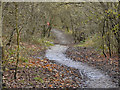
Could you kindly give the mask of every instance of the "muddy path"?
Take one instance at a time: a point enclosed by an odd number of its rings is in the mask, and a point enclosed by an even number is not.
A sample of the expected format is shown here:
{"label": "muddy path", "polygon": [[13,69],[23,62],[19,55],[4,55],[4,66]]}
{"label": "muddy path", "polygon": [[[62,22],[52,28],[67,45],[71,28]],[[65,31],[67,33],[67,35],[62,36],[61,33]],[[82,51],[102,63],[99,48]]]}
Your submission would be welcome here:
{"label": "muddy path", "polygon": [[93,67],[89,66],[86,64],[81,62],[77,62],[72,60],[69,58],[67,58],[65,54],[64,55],[65,51],[69,48],[68,47],[67,45],[72,43],[71,37],[66,37],[66,35],[62,32],[58,30],[54,29],[52,31],[56,37],[59,43],[60,44],[57,44],[53,46],[50,47],[50,49],[46,50],[46,55],[45,55],[49,60],[53,60],[63,65],[65,65],[69,67],[72,67],[79,70],[79,72],[82,76],[84,80],[85,79],[86,82],[85,82],[89,89],[90,88],[114,88],[116,87],[115,83],[112,82],[111,78],[107,75],[106,75],[101,71],[97,69],[96,69]]}
{"label": "muddy path", "polygon": [[65,46],[73,44],[74,43],[73,38],[74,37],[69,36],[71,35],[66,34],[62,31],[56,29],[52,29],[51,32],[55,35],[57,43],[61,45],[67,45]]}

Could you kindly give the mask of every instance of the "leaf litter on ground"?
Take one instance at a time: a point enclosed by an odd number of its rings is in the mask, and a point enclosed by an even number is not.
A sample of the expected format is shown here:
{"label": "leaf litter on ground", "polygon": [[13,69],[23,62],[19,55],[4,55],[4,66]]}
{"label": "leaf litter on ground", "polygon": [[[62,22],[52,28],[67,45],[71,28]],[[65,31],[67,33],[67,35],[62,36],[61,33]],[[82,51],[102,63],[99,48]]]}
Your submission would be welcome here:
{"label": "leaf litter on ground", "polygon": [[[8,68],[3,74],[3,84],[5,84],[5,87],[8,88],[61,88],[70,87],[75,88],[80,87],[78,88],[87,87],[84,81],[79,73],[80,72],[76,69],[61,65],[53,61],[49,60],[45,58],[42,59],[33,57],[30,55],[33,55],[33,54],[28,54],[29,57],[27,58],[28,60],[27,62],[23,62],[19,63],[18,68],[17,74],[17,78],[15,81],[14,76],[15,69],[10,69],[11,67],[15,68],[15,62],[10,62],[7,68]],[[35,50],[32,52],[37,55],[37,53],[39,57],[40,55],[36,50],[41,47],[33,46],[32,44],[32,46]],[[24,46],[28,48],[31,48],[31,45],[25,44]],[[43,50],[43,53],[41,55],[42,56],[44,52],[44,51],[44,50],[39,49],[41,50],[41,53]],[[24,54],[26,54],[25,51]]]}
{"label": "leaf litter on ground", "polygon": [[119,79],[118,74],[119,74],[118,71],[120,70],[118,66],[118,59],[116,55],[114,55],[110,58],[108,54],[107,53],[107,58],[106,58],[97,51],[95,49],[87,47],[88,48],[82,47],[69,47],[65,53],[67,57],[68,57],[75,61],[79,61],[85,63],[87,63],[89,65],[99,69],[103,71],[110,76],[113,80],[113,82],[119,83],[118,82],[118,77]]}

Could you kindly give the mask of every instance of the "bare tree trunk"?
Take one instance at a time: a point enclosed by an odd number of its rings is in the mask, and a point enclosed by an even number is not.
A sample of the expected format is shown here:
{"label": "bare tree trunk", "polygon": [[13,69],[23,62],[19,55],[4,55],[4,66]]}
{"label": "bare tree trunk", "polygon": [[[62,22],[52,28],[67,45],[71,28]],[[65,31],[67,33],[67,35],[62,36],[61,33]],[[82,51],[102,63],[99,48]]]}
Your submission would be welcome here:
{"label": "bare tree trunk", "polygon": [[9,41],[6,45],[10,45],[14,34],[14,31],[17,29],[14,29],[11,33]]}
{"label": "bare tree trunk", "polygon": [[73,27],[73,22],[71,14],[70,13],[70,18],[72,30],[72,32],[74,28]]}
{"label": "bare tree trunk", "polygon": [[0,2],[0,40],[1,38],[0,43],[0,88],[2,88],[2,2]]}
{"label": "bare tree trunk", "polygon": [[43,27],[43,33],[42,37],[44,38],[46,35],[46,29],[44,24]]}
{"label": "bare tree trunk", "polygon": [[67,32],[69,32],[69,30],[68,26],[66,26]]}
{"label": "bare tree trunk", "polygon": [[48,30],[48,39],[50,36],[50,32],[52,28],[51,24],[50,23]]}
{"label": "bare tree trunk", "polygon": [[52,28],[52,24],[53,16],[51,16],[48,29],[48,37],[47,35],[48,39],[50,37],[50,33]]}
{"label": "bare tree trunk", "polygon": [[[4,61],[5,59],[5,55],[4,44],[2,47],[2,63],[6,61]],[[3,71],[5,71],[5,67],[7,65],[2,66]]]}
{"label": "bare tree trunk", "polygon": [[[109,24],[109,20],[108,22],[109,18],[108,13],[106,16],[106,30],[107,34],[106,32],[107,36],[107,46],[109,51],[109,55],[111,58],[111,48],[110,39],[110,35]],[[109,3],[107,3],[107,10],[109,7]]]}
{"label": "bare tree trunk", "polygon": [[[119,27],[118,28],[118,68],[120,68],[120,2],[119,0],[118,11],[118,23]],[[119,74],[118,77],[119,75],[118,81],[119,79],[119,88],[120,86],[120,70],[119,72],[118,70]]]}
{"label": "bare tree trunk", "polygon": [[104,32],[105,26],[105,18],[103,22],[103,26],[102,37],[102,47],[104,56],[107,57],[104,50],[104,38],[105,30]]}
{"label": "bare tree trunk", "polygon": [[19,4],[15,3],[16,14],[15,18],[16,16],[16,26],[17,38],[17,60],[15,70],[14,78],[16,79],[17,77],[16,76],[18,67],[19,59],[19,36],[18,23],[18,5]]}

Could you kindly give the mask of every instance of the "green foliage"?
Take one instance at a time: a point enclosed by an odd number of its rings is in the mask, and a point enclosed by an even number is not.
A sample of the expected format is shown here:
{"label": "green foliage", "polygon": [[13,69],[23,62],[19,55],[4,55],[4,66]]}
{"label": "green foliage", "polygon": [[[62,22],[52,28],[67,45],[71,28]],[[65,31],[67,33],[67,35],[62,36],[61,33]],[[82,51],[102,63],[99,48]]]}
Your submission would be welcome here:
{"label": "green foliage", "polygon": [[100,40],[99,35],[95,34],[94,36],[90,36],[84,41],[82,41],[78,44],[74,46],[77,47],[92,47],[99,48],[101,46],[100,41],[101,43],[101,38]]}
{"label": "green foliage", "polygon": [[11,59],[8,61],[12,62],[15,60]]}
{"label": "green foliage", "polygon": [[65,33],[70,34],[74,33],[73,32],[72,30],[68,30],[70,31],[65,30]]}
{"label": "green foliage", "polygon": [[53,45],[52,40],[45,38],[40,39],[42,38],[34,38],[34,36],[32,40],[34,44],[38,44],[46,47],[53,46],[54,44]]}
{"label": "green foliage", "polygon": [[[11,56],[15,54],[16,53],[16,49],[9,49],[8,52],[10,55]],[[6,51],[6,53],[7,53],[7,52]]]}
{"label": "green foliage", "polygon": [[118,24],[116,25],[111,29],[115,31],[113,32],[116,33],[118,32],[118,27],[119,25]]}
{"label": "green foliage", "polygon": [[25,80],[21,80],[18,82],[23,83],[25,82]]}
{"label": "green foliage", "polygon": [[21,61],[26,63],[27,61],[28,63],[28,59],[24,57],[20,57],[20,59]]}
{"label": "green foliage", "polygon": [[39,82],[44,83],[44,81],[39,77],[35,77],[33,78],[37,81],[41,81]]}
{"label": "green foliage", "polygon": [[44,41],[44,45],[48,47],[50,46],[54,46],[54,44],[49,41]]}

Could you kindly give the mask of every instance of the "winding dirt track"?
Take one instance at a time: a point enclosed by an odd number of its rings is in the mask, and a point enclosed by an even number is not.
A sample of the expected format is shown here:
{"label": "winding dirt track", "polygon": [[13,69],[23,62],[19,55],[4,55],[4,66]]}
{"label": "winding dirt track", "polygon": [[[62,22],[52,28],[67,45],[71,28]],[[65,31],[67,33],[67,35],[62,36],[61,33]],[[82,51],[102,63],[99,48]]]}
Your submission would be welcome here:
{"label": "winding dirt track", "polygon": [[[86,64],[81,62],[77,62],[72,60],[71,59],[66,57],[64,53],[68,47],[69,46],[64,46],[71,43],[72,42],[69,37],[65,37],[67,36],[62,32],[58,30],[54,29],[52,29],[52,34],[53,32],[56,37],[59,43],[60,44],[57,44],[53,46],[51,46],[51,48],[46,51],[46,56],[49,60],[53,60],[61,64],[65,65],[69,67],[72,67],[78,69],[80,73],[86,81],[86,83],[89,89],[90,88],[114,88],[116,87],[115,83],[112,82],[111,78],[107,75],[106,75],[99,70],[94,68],[95,67],[91,67]],[[64,43],[65,45],[63,45]]]}

